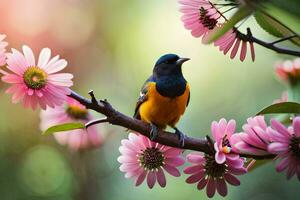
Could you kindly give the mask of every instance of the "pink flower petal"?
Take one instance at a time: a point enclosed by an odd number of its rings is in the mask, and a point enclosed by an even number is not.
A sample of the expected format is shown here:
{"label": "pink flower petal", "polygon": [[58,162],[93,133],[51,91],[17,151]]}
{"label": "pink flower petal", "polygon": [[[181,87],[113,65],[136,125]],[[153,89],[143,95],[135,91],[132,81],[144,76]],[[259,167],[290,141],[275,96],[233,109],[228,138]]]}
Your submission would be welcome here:
{"label": "pink flower petal", "polygon": [[219,194],[224,197],[227,195],[227,186],[225,180],[222,178],[220,178],[216,180],[216,188]]}
{"label": "pink flower petal", "polygon": [[187,167],[184,169],[184,173],[189,174],[191,174],[204,170],[203,166],[201,165],[202,166],[198,165],[194,165],[192,166]]}
{"label": "pink flower petal", "polygon": [[255,61],[255,53],[254,46],[253,42],[250,42],[250,46],[251,54],[252,61]]}
{"label": "pink flower petal", "polygon": [[55,60],[51,61],[54,63],[50,63],[49,61],[49,63],[46,67],[45,69],[48,74],[52,74],[62,70],[63,69],[67,66],[67,61],[63,59],[61,59],[57,61]]}
{"label": "pink flower petal", "polygon": [[278,131],[278,132],[286,137],[290,137],[290,134],[285,126],[275,119],[271,119],[271,127]]}
{"label": "pink flower petal", "polygon": [[246,41],[242,41],[242,45],[241,49],[240,58],[241,61],[244,61],[245,58],[247,53],[247,42]]}
{"label": "pink flower petal", "polygon": [[35,58],[33,53],[31,49],[32,48],[27,47],[29,46],[24,45],[23,48],[23,52],[28,65],[29,66],[36,66],[35,62]]}
{"label": "pink flower petal", "polygon": [[178,169],[177,168],[170,165],[166,165],[168,164],[164,165],[163,167],[169,174],[173,176],[178,177],[180,176],[180,173]]}
{"label": "pink flower petal", "polygon": [[287,157],[285,158],[283,158],[279,163],[276,168],[277,172],[281,172],[286,169],[289,163],[288,160],[290,158]]}
{"label": "pink flower petal", "polygon": [[195,183],[199,181],[204,177],[205,171],[203,170],[201,171],[200,171],[190,176],[186,179],[186,183],[190,184]]}
{"label": "pink flower petal", "polygon": [[156,175],[154,171],[149,171],[147,177],[147,184],[150,189],[152,189],[156,181]]}
{"label": "pink flower petal", "polygon": [[274,143],[271,143],[268,147],[269,152],[276,154],[278,154],[288,150],[289,146],[288,144],[280,143],[276,142],[272,142]]}
{"label": "pink flower petal", "polygon": [[158,182],[161,187],[165,187],[166,185],[166,180],[165,175],[162,169],[160,167],[156,173],[156,177]]}
{"label": "pink flower petal", "polygon": [[164,152],[165,157],[176,157],[182,153],[182,150],[181,149],[171,148],[167,150]]}
{"label": "pink flower petal", "polygon": [[192,163],[196,164],[200,164],[204,162],[205,161],[205,157],[204,159],[203,155],[197,154],[188,154],[187,156],[187,160]]}
{"label": "pink flower petal", "polygon": [[221,164],[225,162],[226,161],[226,157],[224,153],[219,151],[217,151],[215,155],[215,159],[218,164]]}
{"label": "pink flower petal", "polygon": [[45,69],[44,68],[47,64],[49,61],[51,54],[51,50],[48,48],[43,48],[41,52],[40,53],[38,61],[38,67],[40,67],[41,69]]}
{"label": "pink flower petal", "polygon": [[136,181],[135,185],[138,186],[142,184],[146,177],[147,173],[147,171],[142,171],[144,172],[140,174],[136,180]]}
{"label": "pink flower petal", "polygon": [[214,196],[216,189],[216,184],[214,179],[210,178],[209,177],[206,189],[207,196],[210,198],[212,198]]}
{"label": "pink flower petal", "polygon": [[166,158],[165,160],[165,163],[169,164],[167,165],[175,166],[175,167],[183,165],[185,162],[183,158],[179,157],[174,157],[170,158]]}
{"label": "pink flower petal", "polygon": [[230,184],[234,186],[236,186],[240,185],[240,181],[234,176],[228,173],[225,173],[224,176],[225,180]]}
{"label": "pink flower petal", "polygon": [[208,181],[204,176],[199,182],[197,185],[198,190],[202,190],[207,184]]}
{"label": "pink flower petal", "polygon": [[230,57],[232,59],[236,56],[237,52],[238,51],[241,40],[238,38],[237,38],[234,46],[231,52]]}

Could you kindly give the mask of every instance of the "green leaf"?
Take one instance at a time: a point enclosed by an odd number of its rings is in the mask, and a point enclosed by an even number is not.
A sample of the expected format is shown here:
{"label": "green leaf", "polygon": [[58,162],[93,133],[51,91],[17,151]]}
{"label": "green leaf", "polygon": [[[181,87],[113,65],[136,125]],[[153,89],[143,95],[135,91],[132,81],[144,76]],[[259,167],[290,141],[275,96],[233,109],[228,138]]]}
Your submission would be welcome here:
{"label": "green leaf", "polygon": [[254,15],[255,18],[257,23],[258,23],[260,27],[268,33],[276,37],[283,37],[283,34],[271,25],[268,21],[269,21],[267,17],[261,12],[260,11],[256,11]]}
{"label": "green leaf", "polygon": [[291,113],[300,114],[300,104],[295,102],[283,102],[281,103],[273,104],[261,110],[257,115],[270,114],[287,113]]}
{"label": "green leaf", "polygon": [[[287,37],[295,35],[297,35],[296,33],[284,24],[272,16],[262,11],[259,11],[259,10],[255,12],[255,18],[260,27],[270,34],[276,37],[283,38],[283,37]],[[299,46],[300,46],[300,38],[299,36],[297,37],[291,38],[290,41]]]}
{"label": "green leaf", "polygon": [[269,3],[275,6],[279,9],[285,10],[286,11],[292,14],[296,17],[300,17],[300,1],[298,0],[290,0],[286,1],[280,0],[272,0],[270,1],[269,2]]}
{"label": "green leaf", "polygon": [[272,159],[260,160],[256,160],[252,159],[248,162],[247,166],[248,172],[251,172],[256,169],[270,162],[271,160],[272,162]]}
{"label": "green leaf", "polygon": [[85,125],[81,123],[66,123],[64,124],[56,125],[49,128],[41,134],[44,135],[48,135],[58,132],[74,130],[79,129],[84,129],[85,127]]}
{"label": "green leaf", "polygon": [[207,36],[206,41],[207,44],[211,43],[218,39],[232,28],[240,21],[245,18],[251,14],[253,10],[249,7],[245,5],[245,6],[240,7],[236,13],[225,23],[220,27],[217,27]]}

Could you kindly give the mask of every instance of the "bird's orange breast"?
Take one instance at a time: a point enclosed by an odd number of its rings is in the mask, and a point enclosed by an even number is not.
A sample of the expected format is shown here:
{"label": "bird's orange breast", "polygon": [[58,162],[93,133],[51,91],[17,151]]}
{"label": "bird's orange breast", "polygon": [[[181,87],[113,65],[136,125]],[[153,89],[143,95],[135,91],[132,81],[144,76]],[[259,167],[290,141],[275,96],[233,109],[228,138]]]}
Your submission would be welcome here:
{"label": "bird's orange breast", "polygon": [[180,96],[173,98],[171,98],[160,95],[156,89],[156,82],[148,82],[147,101],[143,102],[139,109],[139,112],[142,120],[149,123],[153,123],[159,127],[164,129],[168,125],[174,127],[179,120],[181,116],[185,111],[189,97],[190,89],[188,84],[186,84],[186,89],[184,93]]}

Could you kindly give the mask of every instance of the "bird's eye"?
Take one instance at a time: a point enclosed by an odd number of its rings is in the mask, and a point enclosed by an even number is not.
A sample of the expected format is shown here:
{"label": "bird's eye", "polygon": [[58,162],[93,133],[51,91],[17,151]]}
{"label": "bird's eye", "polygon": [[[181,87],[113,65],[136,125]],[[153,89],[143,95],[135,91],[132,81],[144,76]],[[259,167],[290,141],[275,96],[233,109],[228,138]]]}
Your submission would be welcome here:
{"label": "bird's eye", "polygon": [[174,60],[166,60],[165,62],[166,64],[170,64],[174,63]]}

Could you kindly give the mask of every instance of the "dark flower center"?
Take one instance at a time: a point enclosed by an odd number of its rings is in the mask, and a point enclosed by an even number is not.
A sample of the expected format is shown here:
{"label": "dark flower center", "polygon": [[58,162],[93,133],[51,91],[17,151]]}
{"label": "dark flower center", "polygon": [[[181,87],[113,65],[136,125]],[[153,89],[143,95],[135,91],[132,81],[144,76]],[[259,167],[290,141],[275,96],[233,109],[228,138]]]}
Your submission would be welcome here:
{"label": "dark flower center", "polygon": [[141,165],[142,166],[147,170],[154,170],[159,168],[165,164],[164,161],[165,159],[162,152],[160,151],[159,150],[159,149],[153,147],[151,148],[147,148],[139,155],[139,159],[138,159]]}
{"label": "dark flower center", "polygon": [[66,112],[69,116],[70,117],[77,120],[83,120],[87,119],[88,112],[87,109],[77,106],[71,105],[70,105],[66,108]]}
{"label": "dark flower center", "polygon": [[226,171],[227,169],[227,165],[225,163],[221,164],[218,164],[215,160],[214,156],[210,155],[205,155],[206,163],[204,167],[206,171],[206,174],[211,177],[215,178],[222,177]]}
{"label": "dark flower center", "polygon": [[208,11],[202,7],[200,9],[200,17],[199,19],[202,24],[207,28],[211,30],[214,29],[214,28],[216,25],[218,21],[216,19],[212,18],[210,17],[212,16],[207,15],[208,13]]}
{"label": "dark flower center", "polygon": [[296,156],[300,158],[300,139],[299,137],[295,137],[295,136],[291,138],[289,147],[292,152],[294,156]]}
{"label": "dark flower center", "polygon": [[47,81],[47,75],[44,70],[43,70],[38,67],[32,66],[34,67],[30,67],[24,72],[23,77],[25,83],[29,88],[34,89],[41,89],[46,85]]}

